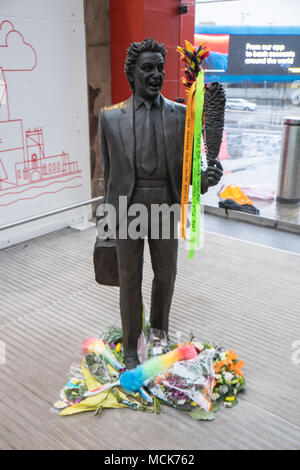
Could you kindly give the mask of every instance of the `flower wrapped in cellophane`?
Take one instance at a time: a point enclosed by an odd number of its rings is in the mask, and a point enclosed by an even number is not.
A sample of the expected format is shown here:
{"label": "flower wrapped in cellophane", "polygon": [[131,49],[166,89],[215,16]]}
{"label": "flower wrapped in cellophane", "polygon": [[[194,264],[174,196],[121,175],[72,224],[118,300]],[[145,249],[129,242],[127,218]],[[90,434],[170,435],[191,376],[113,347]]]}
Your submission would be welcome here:
{"label": "flower wrapped in cellophane", "polygon": [[[191,337],[189,341],[182,345],[165,341],[164,335],[161,335],[161,345],[157,344],[158,335],[151,332],[150,325],[146,323],[143,330],[147,339],[140,357],[143,364],[135,369],[127,371],[111,365],[113,363],[119,366],[123,365],[122,329],[109,327],[101,336],[101,349],[105,345],[106,354],[93,350],[100,345],[95,339],[83,342],[82,349],[84,356],[79,364],[73,365],[70,370],[70,377],[60,393],[60,399],[53,407],[62,416],[93,410],[97,415],[106,408],[129,408],[158,414],[164,405],[188,412],[194,420],[212,420],[221,404],[227,407],[235,406],[238,402],[237,395],[245,386],[242,370],[245,361],[240,361],[234,351],[224,350],[219,346],[196,341]],[[155,345],[150,344],[155,337]]]}

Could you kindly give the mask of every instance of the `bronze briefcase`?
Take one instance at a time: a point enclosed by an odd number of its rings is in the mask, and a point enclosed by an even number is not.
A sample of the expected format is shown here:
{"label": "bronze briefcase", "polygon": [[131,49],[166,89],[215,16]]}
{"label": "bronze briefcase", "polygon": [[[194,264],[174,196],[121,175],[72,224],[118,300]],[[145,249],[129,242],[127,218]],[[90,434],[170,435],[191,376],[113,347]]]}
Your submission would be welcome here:
{"label": "bronze briefcase", "polygon": [[118,262],[117,257],[115,240],[111,239],[103,240],[97,238],[95,243],[93,256],[95,277],[96,282],[103,285],[114,286],[119,286]]}

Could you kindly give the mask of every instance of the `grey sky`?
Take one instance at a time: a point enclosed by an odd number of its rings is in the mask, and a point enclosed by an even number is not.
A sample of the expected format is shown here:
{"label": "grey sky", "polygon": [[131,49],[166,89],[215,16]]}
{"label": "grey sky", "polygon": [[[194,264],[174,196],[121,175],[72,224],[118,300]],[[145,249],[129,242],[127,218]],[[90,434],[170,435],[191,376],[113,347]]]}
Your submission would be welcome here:
{"label": "grey sky", "polygon": [[206,3],[202,5],[198,4],[196,8],[196,24],[203,22],[213,22],[218,25],[238,25],[242,24],[249,25],[284,25],[286,26],[291,25],[300,26],[300,0],[238,0],[236,1],[230,1],[214,3],[210,4]]}

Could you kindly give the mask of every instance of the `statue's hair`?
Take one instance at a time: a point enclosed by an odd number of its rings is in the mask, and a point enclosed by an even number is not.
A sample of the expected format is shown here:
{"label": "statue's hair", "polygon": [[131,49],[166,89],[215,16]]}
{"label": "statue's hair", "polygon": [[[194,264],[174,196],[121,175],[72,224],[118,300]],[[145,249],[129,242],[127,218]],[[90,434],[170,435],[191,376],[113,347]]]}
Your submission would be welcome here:
{"label": "statue's hair", "polygon": [[164,44],[160,43],[154,39],[150,38],[147,38],[140,42],[135,42],[131,43],[127,51],[127,54],[125,62],[125,70],[126,76],[129,82],[131,89],[134,90],[133,76],[137,61],[140,54],[144,52],[157,52],[161,54],[165,62],[167,51],[164,46]]}

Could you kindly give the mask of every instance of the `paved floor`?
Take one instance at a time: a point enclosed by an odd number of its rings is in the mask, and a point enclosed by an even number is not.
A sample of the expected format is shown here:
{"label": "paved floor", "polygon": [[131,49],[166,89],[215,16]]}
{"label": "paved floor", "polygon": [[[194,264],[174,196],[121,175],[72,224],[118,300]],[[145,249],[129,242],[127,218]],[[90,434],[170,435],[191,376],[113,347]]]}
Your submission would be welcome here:
{"label": "paved floor", "polygon": [[[224,346],[234,348],[245,362],[245,374],[249,389],[240,398],[240,404],[231,410],[222,408],[213,422],[196,422],[185,415],[168,408],[159,416],[128,410],[106,410],[97,418],[90,413],[62,418],[50,412],[51,404],[57,400],[59,389],[65,385],[70,364],[79,360],[79,346],[86,336],[99,334],[106,325],[119,324],[118,301],[118,288],[99,287],[93,280],[92,253],[95,233],[93,228],[80,232],[67,229],[0,251],[0,338],[6,347],[6,363],[0,366],[1,401],[0,406],[0,449],[273,449],[300,449],[300,409],[299,398],[300,376],[294,342],[300,339],[299,256],[246,242],[208,233],[205,237],[204,247],[191,262],[183,246],[180,247],[177,281],[171,316],[171,337],[180,330],[185,339],[191,330],[201,339],[217,341],[223,338]],[[147,254],[145,263],[144,284],[144,299],[149,303],[151,280],[150,262]]]}

